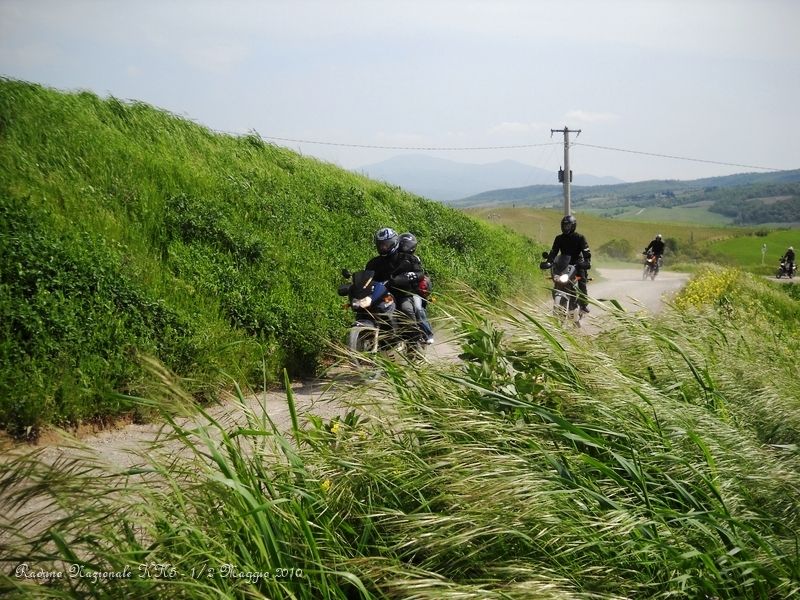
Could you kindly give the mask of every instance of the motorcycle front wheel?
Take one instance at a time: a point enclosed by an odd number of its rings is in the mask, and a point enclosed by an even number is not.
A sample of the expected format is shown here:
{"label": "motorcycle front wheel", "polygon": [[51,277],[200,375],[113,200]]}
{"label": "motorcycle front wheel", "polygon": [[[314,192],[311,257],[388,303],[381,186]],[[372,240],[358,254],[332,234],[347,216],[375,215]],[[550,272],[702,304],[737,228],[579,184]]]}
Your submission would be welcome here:
{"label": "motorcycle front wheel", "polygon": [[354,352],[367,353],[373,353],[377,352],[378,332],[377,328],[357,327],[352,327],[349,333],[347,347]]}

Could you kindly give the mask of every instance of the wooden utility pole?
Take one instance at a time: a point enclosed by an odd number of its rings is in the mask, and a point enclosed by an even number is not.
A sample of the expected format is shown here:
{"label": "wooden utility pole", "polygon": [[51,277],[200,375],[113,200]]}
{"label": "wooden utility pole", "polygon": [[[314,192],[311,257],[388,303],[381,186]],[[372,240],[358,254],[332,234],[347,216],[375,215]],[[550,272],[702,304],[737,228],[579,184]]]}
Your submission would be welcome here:
{"label": "wooden utility pole", "polygon": [[572,178],[572,172],[570,168],[569,155],[569,133],[575,133],[580,134],[581,130],[571,130],[566,126],[562,129],[551,129],[551,137],[556,131],[564,134],[564,167],[559,173],[559,180],[563,181],[564,197],[564,215],[571,215],[570,185]]}

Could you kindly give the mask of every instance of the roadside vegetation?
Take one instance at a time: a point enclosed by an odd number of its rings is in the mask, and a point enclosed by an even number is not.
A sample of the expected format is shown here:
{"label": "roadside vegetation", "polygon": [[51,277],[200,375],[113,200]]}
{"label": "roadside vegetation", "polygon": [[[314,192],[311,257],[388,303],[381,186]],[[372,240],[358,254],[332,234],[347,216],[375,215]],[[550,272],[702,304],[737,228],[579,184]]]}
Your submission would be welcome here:
{"label": "roadside vegetation", "polygon": [[[30,521],[16,521],[17,540],[0,549],[10,573],[23,562],[43,573],[83,568],[84,577],[51,577],[47,584],[10,575],[0,579],[0,590],[10,597],[285,598],[543,598],[558,599],[679,598],[758,599],[791,597],[800,592],[800,379],[800,304],[775,286],[737,270],[717,268],[699,274],[658,318],[615,311],[608,329],[594,337],[563,331],[531,305],[500,310],[488,303],[472,302],[450,316],[462,346],[462,362],[416,367],[385,363],[367,398],[356,388],[342,393],[353,407],[345,417],[326,422],[298,417],[290,437],[274,431],[264,414],[253,414],[241,428],[229,429],[207,417],[187,424],[176,417],[191,400],[165,374],[160,403],[181,448],[165,456],[154,449],[141,457],[142,468],[114,473],[91,457],[49,467],[32,456],[18,458],[0,467],[0,509],[21,508],[29,502],[61,507],[63,517],[46,531],[31,536]],[[103,578],[102,573],[123,573],[127,567],[130,578]]]}
{"label": "roadside vegetation", "polygon": [[68,425],[88,419],[99,420],[136,410],[123,396],[146,394],[153,378],[141,368],[139,356],[153,356],[184,379],[192,394],[212,398],[229,377],[274,381],[284,367],[293,375],[314,374],[324,362],[328,343],[340,339],[348,318],[335,291],[341,280],[340,269],[361,267],[373,253],[372,233],[383,225],[414,232],[420,240],[420,253],[439,291],[460,280],[485,293],[504,296],[526,288],[535,270],[536,246],[522,237],[470,218],[457,211],[262,141],[257,133],[241,136],[223,135],[142,103],[100,98],[90,92],[66,93],[4,78],[0,82],[0,268],[0,426],[17,436],[33,435],[44,424]]}

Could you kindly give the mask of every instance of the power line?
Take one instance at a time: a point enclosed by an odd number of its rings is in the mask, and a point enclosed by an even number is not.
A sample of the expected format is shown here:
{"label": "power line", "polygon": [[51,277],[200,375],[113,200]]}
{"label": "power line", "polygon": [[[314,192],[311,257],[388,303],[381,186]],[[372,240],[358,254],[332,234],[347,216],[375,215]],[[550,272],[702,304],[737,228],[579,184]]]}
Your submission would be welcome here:
{"label": "power line", "polygon": [[[397,150],[451,151],[497,150],[512,149],[522,149],[551,146],[558,146],[558,142],[501,146],[477,146],[455,147],[431,146],[395,146],[337,142],[278,137],[274,136],[264,136],[258,135],[263,139],[294,143],[324,145],[342,147],[376,149]],[[634,150],[603,146],[576,142],[572,142],[570,145],[634,154],[694,162],[727,166],[747,168],[769,171],[781,171],[785,169],[726,162]]]}
{"label": "power line", "polygon": [[640,151],[601,146],[576,142],[572,146],[582,146],[599,149],[636,154],[665,158],[688,161],[712,164],[756,169],[772,171],[781,171],[786,169],[776,168],[724,162],[679,156],[669,155]]}
{"label": "power line", "polygon": [[346,147],[377,149],[404,150],[450,151],[451,150],[488,150],[511,149],[521,149],[546,146],[559,145],[553,142],[549,143],[502,146],[468,147],[433,147],[391,146],[360,144],[332,142],[324,141],[295,139],[270,136],[261,136],[263,139],[297,143],[313,144]]}

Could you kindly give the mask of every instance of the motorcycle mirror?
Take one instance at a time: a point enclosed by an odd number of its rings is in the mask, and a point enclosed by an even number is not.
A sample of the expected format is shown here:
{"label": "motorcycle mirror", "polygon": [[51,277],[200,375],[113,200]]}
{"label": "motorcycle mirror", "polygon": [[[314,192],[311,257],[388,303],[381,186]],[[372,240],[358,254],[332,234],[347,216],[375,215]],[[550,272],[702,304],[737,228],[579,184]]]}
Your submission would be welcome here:
{"label": "motorcycle mirror", "polygon": [[349,270],[347,269],[342,269],[341,271],[341,275],[345,278],[349,279],[351,276],[351,274]]}
{"label": "motorcycle mirror", "polygon": [[548,258],[549,254],[546,252],[542,252],[542,258]]}

